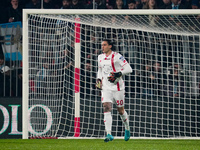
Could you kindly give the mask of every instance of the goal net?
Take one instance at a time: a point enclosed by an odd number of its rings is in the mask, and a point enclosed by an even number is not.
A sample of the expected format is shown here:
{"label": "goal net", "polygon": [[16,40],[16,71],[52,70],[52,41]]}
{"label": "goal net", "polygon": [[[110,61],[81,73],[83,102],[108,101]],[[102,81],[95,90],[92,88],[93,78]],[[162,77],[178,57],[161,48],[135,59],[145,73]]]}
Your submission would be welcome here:
{"label": "goal net", "polygon": [[[122,54],[133,68],[133,73],[123,77],[125,82],[126,89],[125,102],[125,109],[129,115],[130,123],[131,137],[138,138],[200,138],[200,103],[199,98],[200,84],[200,10],[137,10],[133,11],[127,10],[48,10],[24,10],[23,27],[23,132],[23,138],[33,137],[50,138],[74,137],[95,138],[101,138],[105,136],[105,129],[103,119],[103,111],[101,101],[100,91],[95,88],[97,68],[97,56],[102,53],[101,48],[101,43],[103,39],[109,39],[113,41],[114,45],[114,50]],[[114,105],[113,106],[112,114],[113,120],[112,131],[112,135],[119,138],[124,136],[124,127]]]}

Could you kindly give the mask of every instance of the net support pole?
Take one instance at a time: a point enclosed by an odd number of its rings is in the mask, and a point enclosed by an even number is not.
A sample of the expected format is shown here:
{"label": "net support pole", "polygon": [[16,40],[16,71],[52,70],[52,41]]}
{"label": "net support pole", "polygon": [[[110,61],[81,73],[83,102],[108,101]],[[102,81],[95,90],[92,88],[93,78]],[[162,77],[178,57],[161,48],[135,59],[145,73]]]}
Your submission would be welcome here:
{"label": "net support pole", "polygon": [[28,65],[28,47],[28,19],[27,14],[25,10],[22,11],[24,11],[23,14],[23,89],[22,106],[23,115],[22,118],[23,123],[22,126],[22,138],[24,139],[28,139],[28,120],[29,122],[28,113],[28,109],[29,87],[29,82]]}
{"label": "net support pole", "polygon": [[81,47],[80,42],[80,23],[78,23],[80,20],[81,19],[77,16],[75,19],[76,23],[75,24],[75,67],[74,78],[75,82],[74,80],[75,90],[75,112],[74,129],[74,137],[79,137],[80,135],[80,51]]}

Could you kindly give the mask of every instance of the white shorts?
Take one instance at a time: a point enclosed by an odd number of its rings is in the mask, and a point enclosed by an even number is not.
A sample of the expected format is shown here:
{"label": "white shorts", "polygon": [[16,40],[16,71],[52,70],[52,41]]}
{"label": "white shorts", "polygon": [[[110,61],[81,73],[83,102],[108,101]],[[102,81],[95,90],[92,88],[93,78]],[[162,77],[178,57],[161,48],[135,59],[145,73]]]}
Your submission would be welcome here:
{"label": "white shorts", "polygon": [[122,107],[124,106],[125,96],[125,90],[119,91],[114,91],[102,90],[102,95],[101,99],[102,103],[109,102],[116,104],[117,107]]}

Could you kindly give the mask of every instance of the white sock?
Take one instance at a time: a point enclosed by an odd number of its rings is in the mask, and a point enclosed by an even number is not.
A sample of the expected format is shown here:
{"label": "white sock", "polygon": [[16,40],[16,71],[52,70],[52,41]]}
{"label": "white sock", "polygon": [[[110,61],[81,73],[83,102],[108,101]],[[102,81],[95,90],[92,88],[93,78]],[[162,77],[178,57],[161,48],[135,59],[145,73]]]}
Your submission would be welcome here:
{"label": "white sock", "polygon": [[112,120],[111,112],[104,112],[104,119],[105,129],[107,133],[107,134],[111,134]]}
{"label": "white sock", "polygon": [[124,110],[124,114],[119,116],[121,117],[121,118],[126,130],[130,130],[129,124],[129,120],[127,112]]}

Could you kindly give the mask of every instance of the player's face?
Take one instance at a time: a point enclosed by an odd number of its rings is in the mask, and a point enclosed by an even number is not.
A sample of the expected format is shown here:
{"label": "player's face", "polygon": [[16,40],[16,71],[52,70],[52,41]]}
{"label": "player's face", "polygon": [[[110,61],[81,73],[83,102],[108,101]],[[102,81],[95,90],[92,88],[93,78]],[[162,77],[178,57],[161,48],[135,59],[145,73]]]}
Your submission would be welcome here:
{"label": "player's face", "polygon": [[108,54],[111,50],[112,45],[109,45],[107,41],[103,41],[102,44],[102,49],[103,53]]}

